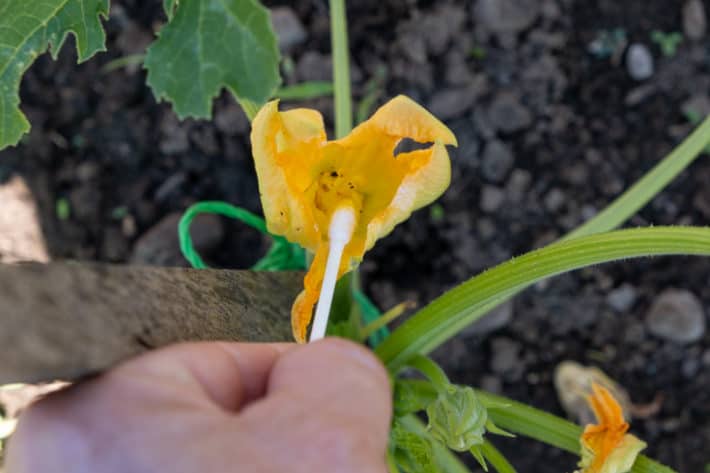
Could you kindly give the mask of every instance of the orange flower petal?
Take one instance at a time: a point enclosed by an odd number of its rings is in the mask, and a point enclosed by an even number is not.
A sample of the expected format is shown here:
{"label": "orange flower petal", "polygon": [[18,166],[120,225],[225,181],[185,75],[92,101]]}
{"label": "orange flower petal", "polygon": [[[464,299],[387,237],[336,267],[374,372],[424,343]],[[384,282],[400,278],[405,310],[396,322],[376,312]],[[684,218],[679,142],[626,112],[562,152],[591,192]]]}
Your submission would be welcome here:
{"label": "orange flower petal", "polygon": [[251,143],[259,185],[260,196],[268,230],[273,233],[285,236],[290,241],[295,242],[308,249],[314,251],[320,241],[319,230],[315,227],[312,206],[308,197],[308,188],[312,183],[314,170],[321,157],[320,148],[325,141],[325,134],[321,115],[314,110],[300,109],[283,112],[278,112],[278,100],[267,103],[259,112],[252,122]]}
{"label": "orange flower petal", "polygon": [[627,434],[630,425],[624,420],[621,406],[607,389],[595,383],[592,386],[593,393],[588,397],[588,401],[598,420],[598,424],[587,425],[580,439],[582,447],[582,458],[579,473],[625,473],[630,470],[639,452],[645,448],[646,444],[631,434]]}
{"label": "orange flower petal", "polygon": [[456,137],[446,126],[423,107],[406,96],[399,95],[385,104],[363,125],[377,128],[389,135],[401,138],[410,138],[421,143],[434,142],[438,141],[447,145],[457,145]]}

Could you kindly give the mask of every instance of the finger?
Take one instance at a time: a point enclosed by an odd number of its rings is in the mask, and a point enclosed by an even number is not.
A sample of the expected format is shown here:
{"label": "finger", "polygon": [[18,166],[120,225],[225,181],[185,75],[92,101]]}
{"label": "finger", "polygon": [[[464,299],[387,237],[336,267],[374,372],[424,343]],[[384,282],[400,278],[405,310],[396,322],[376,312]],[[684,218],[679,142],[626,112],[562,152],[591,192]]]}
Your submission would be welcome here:
{"label": "finger", "polygon": [[[111,377],[116,379],[116,384],[122,384],[124,379],[137,380],[144,380],[151,384],[174,392],[174,396],[184,399],[192,395],[199,397],[204,393],[206,400],[225,410],[236,411],[244,404],[260,397],[265,393],[271,369],[280,355],[295,345],[291,344],[260,344],[221,342],[205,342],[203,343],[183,343],[156,350],[124,363],[111,373]],[[159,397],[165,393],[156,392],[154,396]]]}
{"label": "finger", "polygon": [[293,450],[295,445],[301,452],[302,463],[296,468],[292,464],[291,471],[386,471],[384,462],[391,416],[391,391],[389,378],[385,369],[372,353],[363,347],[341,339],[332,338],[310,344],[298,346],[284,354],[273,366],[266,398],[247,406],[240,417],[252,427],[269,433],[269,448]]}

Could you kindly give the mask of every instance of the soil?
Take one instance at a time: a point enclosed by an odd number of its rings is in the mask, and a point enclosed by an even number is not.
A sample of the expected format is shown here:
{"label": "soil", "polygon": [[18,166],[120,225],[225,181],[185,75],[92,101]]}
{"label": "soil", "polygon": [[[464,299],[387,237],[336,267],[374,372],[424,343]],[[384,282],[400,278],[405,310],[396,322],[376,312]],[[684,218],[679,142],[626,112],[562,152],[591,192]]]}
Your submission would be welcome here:
{"label": "soil", "polygon": [[[407,299],[424,304],[450,287],[505,259],[551,242],[597,212],[659,160],[693,129],[689,116],[710,113],[710,44],[703,32],[693,41],[693,27],[683,20],[683,1],[481,0],[469,1],[359,0],[349,5],[355,100],[359,101],[379,76],[379,103],[398,93],[407,94],[439,115],[456,132],[460,145],[452,154],[453,184],[435,207],[421,210],[375,247],[362,266],[365,289],[383,309]],[[105,73],[101,68],[114,59],[141,52],[164,19],[160,2],[114,0],[107,27],[109,51],[77,67],[73,50],[66,46],[55,63],[47,55],[40,57],[22,82],[22,103],[34,128],[21,146],[0,152],[0,182],[19,174],[27,180],[40,207],[42,229],[53,258],[153,264],[186,264],[174,251],[174,216],[196,200],[222,199],[259,213],[258,191],[248,145],[248,121],[226,93],[215,100],[215,121],[177,121],[168,105],[156,103],[138,66]],[[471,330],[437,351],[436,356],[454,381],[483,387],[562,415],[552,382],[554,366],[566,358],[598,366],[627,389],[634,403],[643,404],[664,396],[659,412],[632,423],[632,431],[650,444],[646,453],[682,472],[698,473],[710,462],[710,402],[710,335],[703,328],[692,341],[674,341],[653,330],[646,318],[658,296],[668,288],[686,289],[699,304],[706,323],[710,304],[710,262],[700,258],[655,258],[595,267],[540,284],[522,294],[496,316],[488,330]],[[710,162],[702,158],[629,222],[631,226],[673,224],[705,225],[710,217]],[[285,83],[329,78],[329,33],[325,0],[267,1],[268,6],[290,7],[308,33],[284,52]],[[247,268],[268,243],[238,222],[205,219],[203,251],[215,267]],[[502,439],[497,443],[520,471],[547,473],[573,470],[575,458],[534,442]],[[650,77],[638,81],[629,74],[626,52],[630,43],[641,43],[654,63]],[[686,36],[673,55],[665,56],[650,36],[653,30],[684,32]],[[322,110],[332,126],[332,99],[324,98],[305,103]],[[615,29],[623,31],[626,41],[602,43],[603,36],[620,39]],[[489,7],[506,6],[502,17]],[[70,211],[59,219],[58,206]]]}

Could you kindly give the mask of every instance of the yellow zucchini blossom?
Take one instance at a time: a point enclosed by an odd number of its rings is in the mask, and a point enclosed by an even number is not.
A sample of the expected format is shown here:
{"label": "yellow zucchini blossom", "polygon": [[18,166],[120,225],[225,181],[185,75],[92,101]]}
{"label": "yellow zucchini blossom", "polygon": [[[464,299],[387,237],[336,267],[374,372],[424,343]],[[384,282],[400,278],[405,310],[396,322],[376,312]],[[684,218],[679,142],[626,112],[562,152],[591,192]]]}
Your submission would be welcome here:
{"label": "yellow zucchini blossom", "polygon": [[[315,304],[319,298],[333,241],[332,226],[345,226],[336,264],[337,279],[356,266],[377,240],[387,234],[415,210],[430,203],[443,193],[450,183],[450,162],[445,145],[456,145],[456,138],[447,127],[422,107],[405,96],[398,96],[379,108],[371,118],[358,126],[346,137],[328,142],[321,113],[311,109],[278,110],[278,101],[269,102],[259,111],[252,123],[251,141],[261,200],[268,230],[300,245],[315,255],[304,281],[304,289],[292,306],[292,326],[295,339],[304,343]],[[433,143],[429,148],[395,154],[396,147],[404,137],[420,143]],[[344,220],[336,225],[332,220]]]}
{"label": "yellow zucchini blossom", "polygon": [[624,420],[621,406],[607,389],[595,383],[592,386],[593,393],[587,398],[599,424],[590,424],[586,426],[580,440],[582,449],[579,473],[626,473],[630,471],[640,451],[646,447],[645,443],[636,437],[627,433],[630,425]]}

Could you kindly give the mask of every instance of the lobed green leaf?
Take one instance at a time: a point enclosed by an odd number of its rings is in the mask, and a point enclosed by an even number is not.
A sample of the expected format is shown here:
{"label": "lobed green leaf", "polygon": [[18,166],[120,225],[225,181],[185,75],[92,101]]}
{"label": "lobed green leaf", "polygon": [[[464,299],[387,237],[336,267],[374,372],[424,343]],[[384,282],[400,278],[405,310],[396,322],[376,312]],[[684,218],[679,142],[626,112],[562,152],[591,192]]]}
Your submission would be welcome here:
{"label": "lobed green leaf", "polygon": [[3,0],[0,4],[0,149],[17,144],[24,133],[29,132],[30,124],[20,109],[19,87],[23,75],[39,55],[44,54],[51,46],[51,53],[55,60],[69,33],[75,35],[78,61],[83,62],[98,52],[105,50],[105,36],[100,17],[107,18],[109,10],[109,0]]}
{"label": "lobed green leaf", "polygon": [[161,29],[159,37],[148,49],[144,65],[148,72],[147,81],[157,99],[170,101],[179,117],[210,118],[213,98],[225,87],[242,103],[259,106],[272,97],[280,82],[277,40],[272,28],[268,11],[256,0],[186,0],[174,1],[164,0],[165,12],[173,12],[168,24]]}

